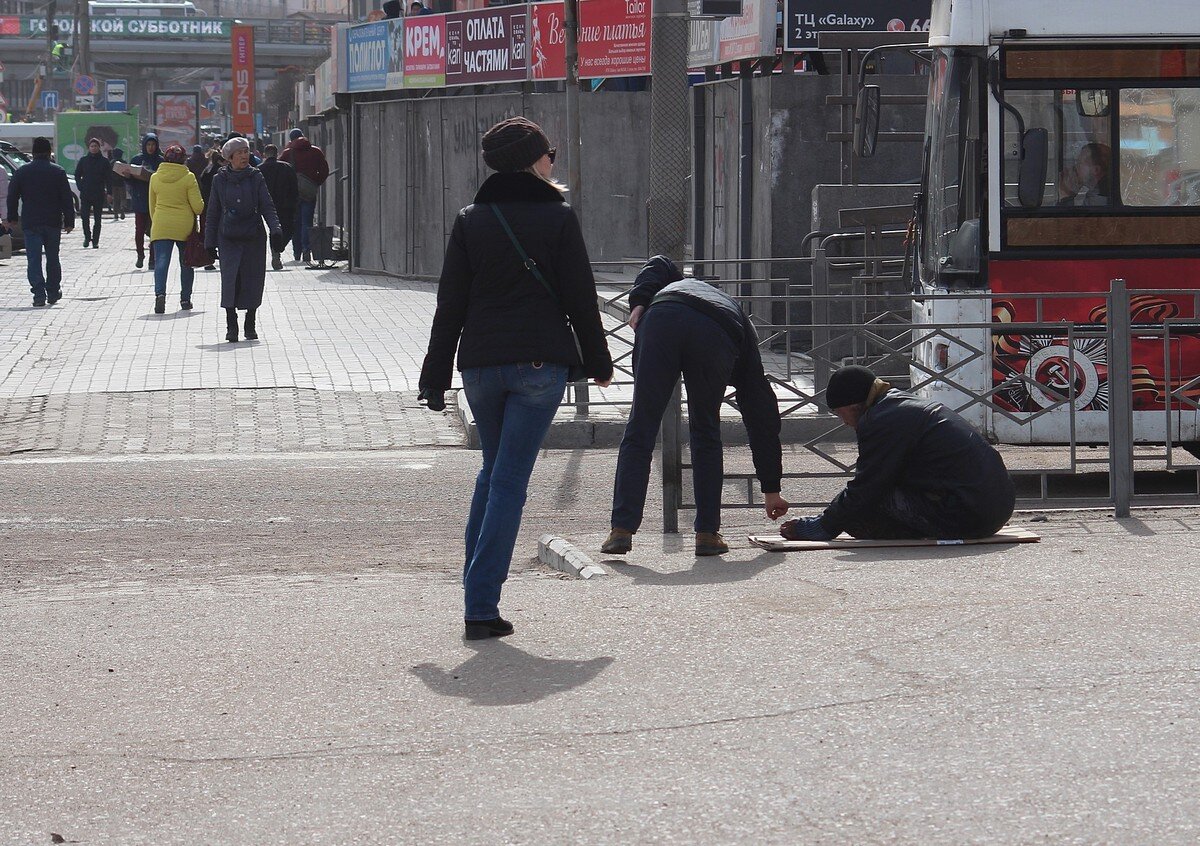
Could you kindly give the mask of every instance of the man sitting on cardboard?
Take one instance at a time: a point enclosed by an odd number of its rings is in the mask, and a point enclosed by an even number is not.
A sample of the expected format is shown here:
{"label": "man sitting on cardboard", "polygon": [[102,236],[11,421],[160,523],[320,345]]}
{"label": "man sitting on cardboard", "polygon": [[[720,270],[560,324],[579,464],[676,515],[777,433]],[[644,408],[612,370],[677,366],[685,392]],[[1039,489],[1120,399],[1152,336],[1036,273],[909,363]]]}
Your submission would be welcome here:
{"label": "man sitting on cardboard", "polygon": [[982,538],[995,534],[1012,517],[1015,500],[1014,486],[1000,455],[962,417],[938,403],[926,401],[892,388],[866,367],[845,367],[831,376],[826,393],[827,406],[846,425],[855,430],[860,453],[854,477],[821,515],[789,521],[780,528],[785,539],[829,541],[844,532],[861,539],[901,539],[924,538],[953,539]]}

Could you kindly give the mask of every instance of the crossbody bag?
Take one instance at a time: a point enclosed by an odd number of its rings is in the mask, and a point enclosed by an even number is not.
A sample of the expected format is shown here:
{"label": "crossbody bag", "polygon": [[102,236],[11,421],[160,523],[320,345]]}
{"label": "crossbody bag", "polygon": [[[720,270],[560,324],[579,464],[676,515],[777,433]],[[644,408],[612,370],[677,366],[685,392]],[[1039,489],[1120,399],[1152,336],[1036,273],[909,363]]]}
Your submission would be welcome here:
{"label": "crossbody bag", "polygon": [[497,204],[491,202],[489,205],[515,248],[524,266],[546,291],[555,303],[565,320],[581,364],[570,366],[568,374],[568,382],[574,383],[586,380],[587,376],[586,371],[582,364],[583,356],[577,333],[569,317],[566,313],[556,292],[547,282],[536,262],[528,256]]}

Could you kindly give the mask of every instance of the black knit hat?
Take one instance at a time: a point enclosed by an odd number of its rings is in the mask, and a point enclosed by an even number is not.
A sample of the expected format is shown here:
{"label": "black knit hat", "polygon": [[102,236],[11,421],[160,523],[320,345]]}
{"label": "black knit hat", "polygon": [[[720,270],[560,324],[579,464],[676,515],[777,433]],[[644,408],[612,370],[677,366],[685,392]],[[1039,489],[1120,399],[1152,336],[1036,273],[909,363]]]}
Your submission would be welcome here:
{"label": "black knit hat", "polygon": [[848,366],[837,371],[830,377],[826,393],[826,403],[830,410],[866,402],[877,376],[869,369],[861,366]]}
{"label": "black knit hat", "polygon": [[42,135],[33,139],[32,146],[32,154],[36,156],[49,156],[52,151],[52,146],[50,140]]}
{"label": "black knit hat", "polygon": [[485,163],[494,170],[501,172],[515,172],[527,169],[544,156],[551,148],[548,138],[538,125],[522,117],[514,117],[496,124],[483,135],[481,144]]}

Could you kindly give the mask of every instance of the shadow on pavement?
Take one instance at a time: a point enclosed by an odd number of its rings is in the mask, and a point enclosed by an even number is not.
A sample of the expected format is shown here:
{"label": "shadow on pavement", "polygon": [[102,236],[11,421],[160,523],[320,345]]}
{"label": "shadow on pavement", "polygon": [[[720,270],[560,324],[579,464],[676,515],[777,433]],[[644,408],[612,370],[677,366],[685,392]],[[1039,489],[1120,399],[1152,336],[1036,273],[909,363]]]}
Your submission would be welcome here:
{"label": "shadow on pavement", "polygon": [[187,319],[205,314],[205,310],[197,310],[187,311],[179,310],[174,312],[165,314],[147,314],[138,316],[136,319],[141,320],[155,320],[162,321],[183,319]]}
{"label": "shadow on pavement", "polygon": [[989,544],[987,545],[954,545],[915,547],[870,548],[859,551],[846,549],[816,550],[789,554],[808,556],[818,556],[826,552],[839,553],[834,560],[843,563],[884,563],[894,561],[926,561],[930,562],[998,555],[1012,555],[1013,550],[1024,545],[1016,544]]}
{"label": "shadow on pavement", "polygon": [[467,645],[477,653],[454,669],[446,670],[429,663],[419,664],[410,671],[435,694],[467,700],[471,705],[498,706],[529,704],[589,683],[613,662],[614,658],[607,656],[584,660],[541,658],[503,641],[467,641]]}
{"label": "shadow on pavement", "polygon": [[781,554],[765,552],[750,561],[727,561],[717,557],[697,559],[695,565],[689,570],[670,572],[661,572],[639,565],[614,560],[609,557],[602,562],[618,573],[629,577],[636,584],[680,586],[721,584],[750,580],[769,568],[780,565],[785,559]]}

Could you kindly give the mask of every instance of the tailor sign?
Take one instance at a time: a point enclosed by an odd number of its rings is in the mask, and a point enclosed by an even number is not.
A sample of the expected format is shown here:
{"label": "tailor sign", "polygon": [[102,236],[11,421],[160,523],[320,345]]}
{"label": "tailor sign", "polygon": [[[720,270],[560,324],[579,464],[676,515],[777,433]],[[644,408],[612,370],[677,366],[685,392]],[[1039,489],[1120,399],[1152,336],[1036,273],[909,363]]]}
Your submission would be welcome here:
{"label": "tailor sign", "polygon": [[932,0],[785,0],[784,15],[784,32],[785,50],[792,51],[815,49],[818,45],[818,33],[825,32],[911,31],[923,35],[929,30]]}
{"label": "tailor sign", "polygon": [[347,91],[354,92],[382,90],[387,89],[387,79],[389,63],[389,24],[382,21],[350,27],[347,34]]}
{"label": "tailor sign", "polygon": [[579,77],[584,78],[597,78],[646,75],[650,73],[651,61],[651,0],[582,0],[578,3],[580,12],[579,48]]}
{"label": "tailor sign", "polygon": [[526,80],[528,71],[528,52],[527,35],[528,13],[524,5],[481,10],[448,16],[446,27],[446,86],[520,81]]}

